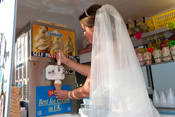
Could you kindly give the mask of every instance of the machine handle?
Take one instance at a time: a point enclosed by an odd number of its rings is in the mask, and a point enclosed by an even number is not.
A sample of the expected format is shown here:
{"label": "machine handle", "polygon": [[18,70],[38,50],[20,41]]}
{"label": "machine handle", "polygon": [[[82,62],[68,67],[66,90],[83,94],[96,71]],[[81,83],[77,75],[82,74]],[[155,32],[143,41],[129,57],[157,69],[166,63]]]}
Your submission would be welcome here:
{"label": "machine handle", "polygon": [[61,54],[59,52],[59,60],[57,60],[57,65],[61,65]]}

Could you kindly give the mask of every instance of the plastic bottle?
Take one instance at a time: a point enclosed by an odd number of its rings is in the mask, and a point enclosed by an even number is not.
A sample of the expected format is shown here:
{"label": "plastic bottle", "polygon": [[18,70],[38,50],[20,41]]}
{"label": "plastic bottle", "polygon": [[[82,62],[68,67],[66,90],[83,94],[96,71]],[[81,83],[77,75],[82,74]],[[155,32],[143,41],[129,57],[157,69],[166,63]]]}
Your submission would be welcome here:
{"label": "plastic bottle", "polygon": [[154,90],[153,93],[153,104],[155,107],[159,107],[160,106],[159,103],[160,99],[158,94],[156,90]]}
{"label": "plastic bottle", "polygon": [[162,91],[159,89],[158,88],[157,92],[160,98],[160,96]]}
{"label": "plastic bottle", "polygon": [[[169,87],[167,98],[167,107],[174,108],[175,108],[175,98],[173,90],[170,88]],[[175,113],[175,110],[170,110],[167,112],[171,113]]]}
{"label": "plastic bottle", "polygon": [[138,21],[134,20],[134,31],[135,33],[140,32],[140,28],[137,24],[137,22]]}
{"label": "plastic bottle", "polygon": [[140,29],[142,33],[147,32],[148,32],[149,28],[148,30],[148,26],[146,22],[145,24],[145,17],[143,17],[143,22],[141,26],[140,25]]}
{"label": "plastic bottle", "polygon": [[[162,91],[160,95],[160,102],[159,100],[160,107],[167,107],[167,99],[164,92]],[[165,113],[167,113],[169,111],[165,109],[161,109],[160,112]]]}

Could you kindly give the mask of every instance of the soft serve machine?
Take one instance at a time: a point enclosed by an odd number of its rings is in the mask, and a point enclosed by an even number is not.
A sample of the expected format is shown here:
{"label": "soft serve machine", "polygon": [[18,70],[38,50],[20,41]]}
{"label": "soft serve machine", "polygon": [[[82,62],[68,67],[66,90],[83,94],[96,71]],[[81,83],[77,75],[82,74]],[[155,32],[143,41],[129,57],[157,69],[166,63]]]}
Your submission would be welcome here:
{"label": "soft serve machine", "polygon": [[[26,107],[27,111],[29,117],[34,117],[47,116],[52,115],[61,116],[65,114],[72,114],[77,113],[77,108],[75,100],[65,100],[61,101],[57,100],[53,92],[55,89],[59,90],[61,85],[65,88],[67,87],[72,90],[76,88],[75,83],[76,85],[76,80],[75,71],[74,71],[66,66],[60,64],[60,61],[56,62],[55,59],[55,54],[59,49],[63,51],[67,54],[69,58],[76,61],[75,54],[75,33],[73,29],[42,23],[34,21],[30,21],[20,30],[16,36],[15,51],[14,77],[14,85],[20,87],[20,96],[21,106]],[[55,88],[54,86],[55,83]]]}

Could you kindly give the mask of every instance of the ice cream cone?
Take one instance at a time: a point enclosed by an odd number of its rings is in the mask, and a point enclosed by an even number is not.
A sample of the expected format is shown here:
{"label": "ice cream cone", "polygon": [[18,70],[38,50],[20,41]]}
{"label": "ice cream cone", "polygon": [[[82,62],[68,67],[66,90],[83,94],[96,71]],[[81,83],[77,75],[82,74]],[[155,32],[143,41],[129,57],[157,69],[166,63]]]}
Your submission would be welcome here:
{"label": "ice cream cone", "polygon": [[34,37],[35,41],[34,46],[37,50],[38,51],[42,53],[49,53],[50,52],[50,48],[52,45],[52,36],[51,35],[47,35],[46,32],[48,31],[48,27],[42,26],[38,29],[38,34]]}
{"label": "ice cream cone", "polygon": [[72,53],[74,50],[74,48],[72,40],[70,36],[71,35],[68,35],[64,49],[65,53],[69,55],[72,55]]}
{"label": "ice cream cone", "polygon": [[63,51],[64,49],[64,42],[62,38],[60,37],[54,37],[53,44],[52,42],[51,50],[55,53],[59,52],[57,51],[59,50]]}
{"label": "ice cream cone", "polygon": [[61,90],[62,86],[61,81],[59,80],[55,80],[54,85],[56,90]]}
{"label": "ice cream cone", "polygon": [[62,86],[62,84],[54,83],[55,89],[57,90],[61,90]]}

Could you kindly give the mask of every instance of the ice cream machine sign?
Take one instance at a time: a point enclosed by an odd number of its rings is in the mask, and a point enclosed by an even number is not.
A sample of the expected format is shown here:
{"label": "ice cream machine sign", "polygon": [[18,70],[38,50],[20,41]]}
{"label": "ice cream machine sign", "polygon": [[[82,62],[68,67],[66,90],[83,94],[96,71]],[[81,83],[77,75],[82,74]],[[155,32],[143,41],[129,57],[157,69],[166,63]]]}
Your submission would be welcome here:
{"label": "ice cream machine sign", "polygon": [[58,50],[60,50],[64,51],[64,53],[68,55],[75,56],[75,37],[74,32],[60,29],[58,29],[50,27],[42,26],[33,24],[33,31],[32,48],[32,56],[45,57],[50,57],[55,55]]}
{"label": "ice cream machine sign", "polygon": [[[61,100],[57,100],[54,94],[55,87],[53,86],[37,86],[36,89],[36,117],[51,115],[64,113],[71,112],[72,112],[72,100],[70,99]],[[62,88],[64,90],[69,90],[70,92],[71,88],[71,85],[63,85]]]}

